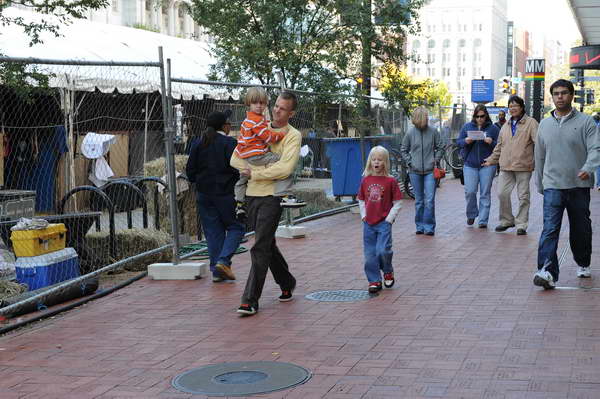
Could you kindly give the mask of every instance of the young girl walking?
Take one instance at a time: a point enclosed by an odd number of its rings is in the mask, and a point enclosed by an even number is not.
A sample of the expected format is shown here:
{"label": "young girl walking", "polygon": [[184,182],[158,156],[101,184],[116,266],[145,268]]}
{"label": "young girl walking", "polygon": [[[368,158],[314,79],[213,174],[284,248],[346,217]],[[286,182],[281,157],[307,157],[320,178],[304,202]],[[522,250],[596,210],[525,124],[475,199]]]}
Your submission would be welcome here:
{"label": "young girl walking", "polygon": [[391,288],[395,283],[392,262],[392,225],[401,207],[402,196],[396,180],[389,175],[390,168],[389,153],[383,146],[377,146],[372,148],[369,154],[358,194],[360,212],[363,223],[363,237],[365,262],[364,269],[369,284],[368,289],[370,293],[376,293],[382,289],[381,275],[382,271],[385,288]]}

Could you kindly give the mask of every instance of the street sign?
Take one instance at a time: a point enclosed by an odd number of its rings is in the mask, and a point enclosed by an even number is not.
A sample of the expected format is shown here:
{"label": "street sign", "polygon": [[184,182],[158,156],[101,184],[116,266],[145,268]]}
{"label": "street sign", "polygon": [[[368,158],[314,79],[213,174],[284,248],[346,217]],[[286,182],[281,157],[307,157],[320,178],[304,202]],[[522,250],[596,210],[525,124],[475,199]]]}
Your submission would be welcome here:
{"label": "street sign", "polygon": [[539,122],[541,120],[544,101],[545,59],[527,59],[525,66],[525,97],[526,113],[535,119]]}
{"label": "street sign", "polygon": [[495,83],[493,79],[473,79],[471,85],[471,101],[474,103],[488,103],[494,101],[494,95]]}

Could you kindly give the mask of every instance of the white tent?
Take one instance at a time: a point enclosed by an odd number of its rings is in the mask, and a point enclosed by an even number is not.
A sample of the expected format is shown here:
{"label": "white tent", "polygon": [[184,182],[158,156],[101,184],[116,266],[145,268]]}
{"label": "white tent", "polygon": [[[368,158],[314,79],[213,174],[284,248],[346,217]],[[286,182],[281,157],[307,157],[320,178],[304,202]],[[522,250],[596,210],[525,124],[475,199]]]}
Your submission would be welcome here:
{"label": "white tent", "polygon": [[[198,80],[206,80],[209,65],[214,62],[206,48],[206,43],[178,38],[140,29],[96,23],[85,20],[74,20],[72,24],[61,26],[59,38],[48,32],[41,33],[43,43],[29,46],[30,39],[21,28],[13,24],[2,28],[0,32],[0,54],[10,57],[21,58],[35,58],[53,60],[67,60],[113,62],[158,62],[158,48],[162,45],[165,59],[171,58],[171,76],[175,77]],[[53,75],[50,86],[80,91],[91,91],[97,88],[104,92],[112,92],[115,88],[124,94],[134,90],[140,92],[160,90],[160,77],[158,68],[119,67],[117,74],[107,69],[112,67],[84,66],[73,67],[67,70],[61,65],[38,65],[39,70]],[[21,17],[26,21],[38,21],[42,19],[57,22],[52,16],[35,14],[13,7],[2,10],[3,14],[10,17]],[[173,89],[173,97],[196,95],[200,98],[211,90],[206,85],[187,85],[185,92],[177,92],[174,84]]]}

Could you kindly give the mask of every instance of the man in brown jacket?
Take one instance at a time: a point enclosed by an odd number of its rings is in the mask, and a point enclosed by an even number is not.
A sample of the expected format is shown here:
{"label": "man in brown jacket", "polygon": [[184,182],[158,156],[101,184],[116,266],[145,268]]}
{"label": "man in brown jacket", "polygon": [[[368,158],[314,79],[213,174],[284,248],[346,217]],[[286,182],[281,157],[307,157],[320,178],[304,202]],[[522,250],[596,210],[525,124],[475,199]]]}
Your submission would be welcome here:
{"label": "man in brown jacket", "polygon": [[[534,166],[534,147],[539,122],[525,114],[524,100],[516,95],[510,97],[508,103],[511,118],[502,127],[497,144],[492,154],[485,161],[484,165],[494,165],[500,163],[500,174],[498,184],[499,208],[499,225],[494,229],[498,232],[502,232],[516,225],[517,229],[517,235],[525,235],[527,230],[530,204],[530,180]],[[513,217],[511,199],[511,194],[516,184],[519,203],[519,209],[517,215]]]}

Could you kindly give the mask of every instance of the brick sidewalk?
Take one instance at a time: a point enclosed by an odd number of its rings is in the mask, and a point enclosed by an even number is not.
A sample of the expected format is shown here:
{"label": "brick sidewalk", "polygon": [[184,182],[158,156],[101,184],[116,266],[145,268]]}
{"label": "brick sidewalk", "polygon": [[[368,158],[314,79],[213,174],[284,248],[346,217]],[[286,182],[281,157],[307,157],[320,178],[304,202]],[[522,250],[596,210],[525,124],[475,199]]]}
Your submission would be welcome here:
{"label": "brick sidewalk", "polygon": [[[490,231],[465,226],[463,188],[454,180],[447,180],[437,195],[437,229],[435,237],[414,236],[414,202],[406,201],[394,229],[396,286],[373,299],[351,303],[312,302],[303,296],[313,291],[331,289],[367,289],[362,266],[361,226],[358,215],[347,213],[306,224],[312,232],[307,239],[278,241],[298,281],[294,302],[278,303],[279,291],[269,275],[257,316],[241,319],[235,313],[249,268],[248,252],[233,259],[238,282],[215,285],[207,279],[178,282],[141,280],[115,293],[77,309],[0,338],[0,398],[192,398],[170,387],[171,378],[191,368],[222,362],[256,360],[277,360],[297,364],[311,370],[314,377],[302,386],[259,397],[292,399],[333,398],[600,398],[600,290],[564,289],[546,292],[532,285],[541,220],[541,195],[533,194],[529,236],[517,237],[513,231],[499,234],[492,231],[497,221],[497,200],[494,192]],[[600,287],[597,255],[593,258],[594,278],[580,282],[575,276],[575,265],[567,253],[559,287]],[[600,193],[593,191],[592,216],[597,227],[600,216]],[[569,242],[563,238],[559,252]]]}

